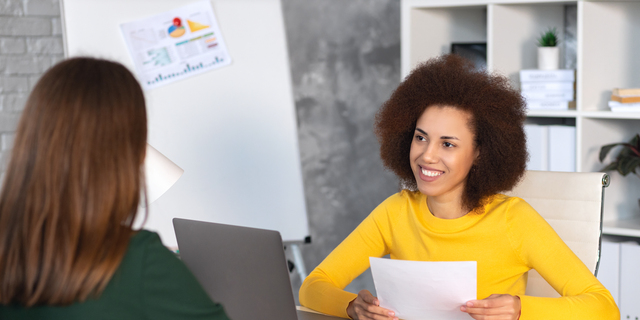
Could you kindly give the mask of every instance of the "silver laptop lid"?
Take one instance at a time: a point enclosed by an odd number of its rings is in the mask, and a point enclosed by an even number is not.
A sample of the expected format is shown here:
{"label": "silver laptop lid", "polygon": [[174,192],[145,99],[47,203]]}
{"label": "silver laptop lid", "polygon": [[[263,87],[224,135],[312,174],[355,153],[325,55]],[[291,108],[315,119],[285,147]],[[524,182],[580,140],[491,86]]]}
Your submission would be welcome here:
{"label": "silver laptop lid", "polygon": [[213,300],[222,304],[228,316],[235,320],[297,320],[296,310],[282,242],[279,232],[274,231],[173,218],[173,222],[181,258]]}

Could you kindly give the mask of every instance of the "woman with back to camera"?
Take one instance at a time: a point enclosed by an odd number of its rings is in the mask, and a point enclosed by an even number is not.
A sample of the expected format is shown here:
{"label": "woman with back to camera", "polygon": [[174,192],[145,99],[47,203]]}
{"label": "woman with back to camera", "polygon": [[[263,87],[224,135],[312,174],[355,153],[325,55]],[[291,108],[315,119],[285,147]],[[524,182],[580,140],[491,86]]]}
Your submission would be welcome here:
{"label": "woman with back to camera", "polygon": [[144,98],[141,88],[131,73],[119,63],[89,58],[75,58],[61,62],[46,72],[36,85],[27,102],[16,133],[13,149],[0,196],[0,319],[227,319],[222,306],[212,302],[204,290],[182,262],[163,246],[157,234],[132,228],[144,188],[143,165],[146,150],[147,122]]}
{"label": "woman with back to camera", "polygon": [[[392,259],[427,261],[477,261],[477,300],[469,301],[459,309],[476,319],[619,319],[619,311],[610,294],[533,208],[520,198],[508,197],[498,193],[512,189],[524,174],[527,156],[523,126],[526,115],[523,99],[519,93],[510,87],[506,78],[475,70],[470,63],[453,54],[432,59],[420,65],[404,80],[377,114],[375,130],[381,145],[381,155],[384,165],[398,176],[404,189],[385,200],[305,279],[300,291],[300,301],[304,306],[329,314],[356,319],[397,319],[393,311],[380,307],[379,302],[369,291],[363,290],[357,295],[344,291],[344,287],[369,267],[369,257],[381,257],[390,253]],[[529,269],[536,269],[563,297],[543,298],[524,295]]]}

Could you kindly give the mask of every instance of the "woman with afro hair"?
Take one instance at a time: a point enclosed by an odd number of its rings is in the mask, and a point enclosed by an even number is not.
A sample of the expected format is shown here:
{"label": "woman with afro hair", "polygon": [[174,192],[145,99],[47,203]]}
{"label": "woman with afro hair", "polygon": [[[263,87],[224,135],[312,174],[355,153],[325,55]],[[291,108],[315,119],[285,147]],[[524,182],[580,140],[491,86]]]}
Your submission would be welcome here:
{"label": "woman with afro hair", "polygon": [[[525,104],[519,92],[511,88],[507,78],[474,69],[471,63],[455,55],[445,55],[420,64],[398,87],[376,116],[375,132],[381,145],[380,152],[384,165],[398,176],[403,190],[384,201],[306,278],[300,290],[300,301],[302,305],[327,314],[354,319],[397,319],[393,311],[380,307],[379,302],[368,290],[361,290],[358,295],[342,290],[355,278],[369,267],[369,257],[381,257],[389,254],[392,259],[424,261],[477,261],[477,300],[469,301],[459,309],[474,319],[619,319],[619,312],[611,295],[538,213],[522,199],[499,194],[513,188],[524,174],[527,160],[526,141],[523,126],[526,116]],[[538,271],[562,296],[558,298],[549,298],[526,296],[527,272],[532,269]]]}

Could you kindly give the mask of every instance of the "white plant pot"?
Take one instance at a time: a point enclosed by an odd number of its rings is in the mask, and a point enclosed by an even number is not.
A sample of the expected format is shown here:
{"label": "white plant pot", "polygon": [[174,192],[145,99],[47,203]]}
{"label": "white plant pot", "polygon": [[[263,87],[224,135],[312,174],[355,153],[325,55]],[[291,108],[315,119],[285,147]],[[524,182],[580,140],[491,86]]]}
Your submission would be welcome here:
{"label": "white plant pot", "polygon": [[538,69],[543,70],[555,70],[559,69],[559,47],[538,47]]}

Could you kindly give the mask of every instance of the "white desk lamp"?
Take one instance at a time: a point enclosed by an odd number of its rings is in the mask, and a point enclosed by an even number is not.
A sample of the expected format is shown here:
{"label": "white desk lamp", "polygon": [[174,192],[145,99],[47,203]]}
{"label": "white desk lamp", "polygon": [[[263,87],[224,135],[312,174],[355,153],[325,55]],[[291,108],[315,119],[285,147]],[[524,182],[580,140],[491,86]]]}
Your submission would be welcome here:
{"label": "white desk lamp", "polygon": [[[150,204],[156,200],[170,188],[181,176],[185,171],[157,150],[147,143],[146,155],[144,164],[146,181],[147,203]],[[143,202],[141,206],[145,206]]]}

